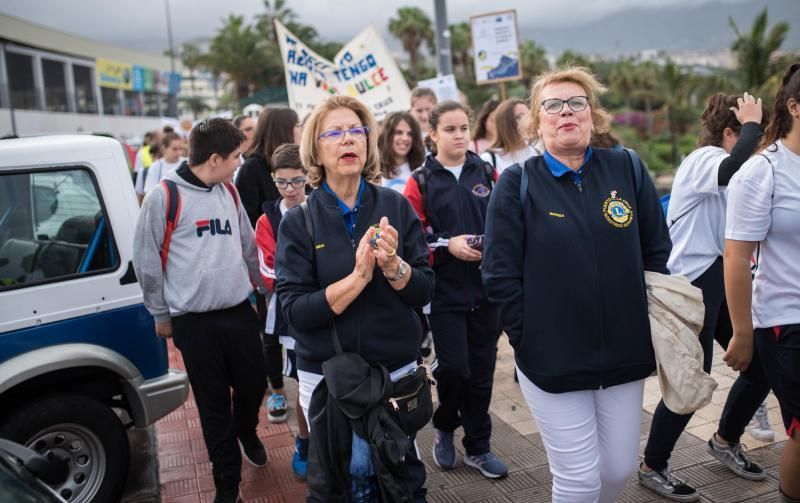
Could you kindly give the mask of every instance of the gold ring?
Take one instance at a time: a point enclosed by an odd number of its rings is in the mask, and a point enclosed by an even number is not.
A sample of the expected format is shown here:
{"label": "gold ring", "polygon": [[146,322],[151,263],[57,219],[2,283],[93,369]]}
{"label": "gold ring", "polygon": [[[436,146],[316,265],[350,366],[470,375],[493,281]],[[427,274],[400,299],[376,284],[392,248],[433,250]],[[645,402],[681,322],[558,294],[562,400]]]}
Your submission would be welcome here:
{"label": "gold ring", "polygon": [[396,249],[391,249],[393,250],[389,253],[387,253],[387,255],[388,257],[392,257],[396,255]]}

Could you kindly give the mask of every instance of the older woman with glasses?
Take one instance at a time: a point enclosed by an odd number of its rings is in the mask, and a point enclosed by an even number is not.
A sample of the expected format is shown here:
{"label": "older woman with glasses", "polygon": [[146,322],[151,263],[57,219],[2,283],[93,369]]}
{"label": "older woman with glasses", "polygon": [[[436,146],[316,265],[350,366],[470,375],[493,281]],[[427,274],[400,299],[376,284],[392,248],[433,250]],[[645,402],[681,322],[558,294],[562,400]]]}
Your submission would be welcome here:
{"label": "older woman with glasses", "polygon": [[[433,290],[433,273],[428,263],[428,250],[421,224],[409,202],[398,192],[368,182],[381,176],[374,121],[366,107],[353,97],[334,96],[321,103],[310,116],[304,129],[300,149],[303,164],[309,169],[309,183],[316,188],[308,197],[307,207],[312,229],[307,228],[302,206],[287,211],[279,230],[276,271],[276,291],[295,344],[301,405],[314,431],[317,424],[327,425],[311,395],[323,379],[323,364],[336,355],[331,331],[336,330],[343,352],[356,353],[369,363],[385,366],[393,382],[415,370],[422,331],[415,310],[430,302]],[[364,439],[354,437],[351,458],[338,461],[349,466],[351,487],[340,487],[343,481],[324,477],[332,468],[313,461],[314,446],[319,437],[313,434],[308,476],[310,501],[351,500],[372,502],[377,495],[375,467],[370,466],[368,452],[366,466],[356,458],[363,453]],[[425,470],[412,445],[405,455],[406,473],[404,483],[414,499],[424,501]],[[325,372],[326,384],[332,377]]]}
{"label": "older woman with glasses", "polygon": [[591,133],[608,131],[609,115],[600,107],[599,96],[604,89],[591,74],[578,67],[543,74],[531,88],[531,111],[522,119],[521,128],[527,135],[542,138],[545,152],[503,172],[489,205],[482,272],[490,299],[499,306],[501,321],[514,349],[520,384],[544,442],[553,479],[553,501],[611,502],[621,493],[637,466],[644,380],[655,369],[644,277],[645,269],[665,273],[671,245],[656,190],[646,170],[624,150],[590,148]]}

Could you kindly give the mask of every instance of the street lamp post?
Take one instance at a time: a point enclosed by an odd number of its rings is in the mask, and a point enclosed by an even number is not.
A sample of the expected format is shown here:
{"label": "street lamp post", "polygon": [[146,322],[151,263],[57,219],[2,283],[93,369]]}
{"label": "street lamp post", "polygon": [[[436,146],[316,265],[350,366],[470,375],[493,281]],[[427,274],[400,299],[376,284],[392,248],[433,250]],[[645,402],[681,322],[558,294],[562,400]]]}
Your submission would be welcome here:
{"label": "street lamp post", "polygon": [[172,85],[173,77],[175,73],[175,52],[173,40],[170,9],[169,0],[165,0],[167,31],[170,56],[170,69],[171,71],[168,86],[168,113],[173,117],[177,117],[177,109],[176,94],[177,90],[175,88],[173,93]]}
{"label": "street lamp post", "polygon": [[436,43],[437,55],[437,76],[444,76],[453,74],[453,69],[451,45],[451,35],[448,26],[446,0],[434,0],[435,14]]}

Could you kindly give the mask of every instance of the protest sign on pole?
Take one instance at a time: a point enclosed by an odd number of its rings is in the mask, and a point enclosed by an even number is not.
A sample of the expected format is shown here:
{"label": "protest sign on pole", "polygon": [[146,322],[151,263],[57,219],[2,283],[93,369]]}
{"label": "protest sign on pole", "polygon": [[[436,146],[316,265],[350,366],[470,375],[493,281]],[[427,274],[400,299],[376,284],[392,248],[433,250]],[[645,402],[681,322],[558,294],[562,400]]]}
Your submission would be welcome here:
{"label": "protest sign on pole", "polygon": [[519,55],[519,40],[516,13],[515,9],[507,11],[493,12],[470,17],[470,23],[476,82],[481,85],[522,79],[522,74]]}
{"label": "protest sign on pole", "polygon": [[333,94],[348,95],[359,99],[369,108],[376,120],[380,121],[387,113],[409,109],[410,91],[399,68],[375,29],[370,26],[359,34],[338,52],[333,62],[319,56],[276,20],[275,24],[284,66],[289,105],[302,117],[327,97]]}
{"label": "protest sign on pole", "polygon": [[454,75],[450,74],[425,80],[418,81],[417,86],[420,88],[428,88],[432,90],[436,96],[438,102],[441,102],[451,100],[458,101],[459,99],[457,84]]}

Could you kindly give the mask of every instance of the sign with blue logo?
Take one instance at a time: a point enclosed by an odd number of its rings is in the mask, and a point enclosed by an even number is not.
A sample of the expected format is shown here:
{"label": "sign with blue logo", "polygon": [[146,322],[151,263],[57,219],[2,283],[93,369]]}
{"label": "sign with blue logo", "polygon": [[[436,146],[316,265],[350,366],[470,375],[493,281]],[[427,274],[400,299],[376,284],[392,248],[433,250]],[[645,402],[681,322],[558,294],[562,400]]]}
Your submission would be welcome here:
{"label": "sign with blue logo", "polygon": [[470,17],[470,23],[476,80],[477,84],[486,84],[511,80],[518,80],[522,78],[519,53],[519,40],[516,13],[515,9],[501,12],[494,12]]}

